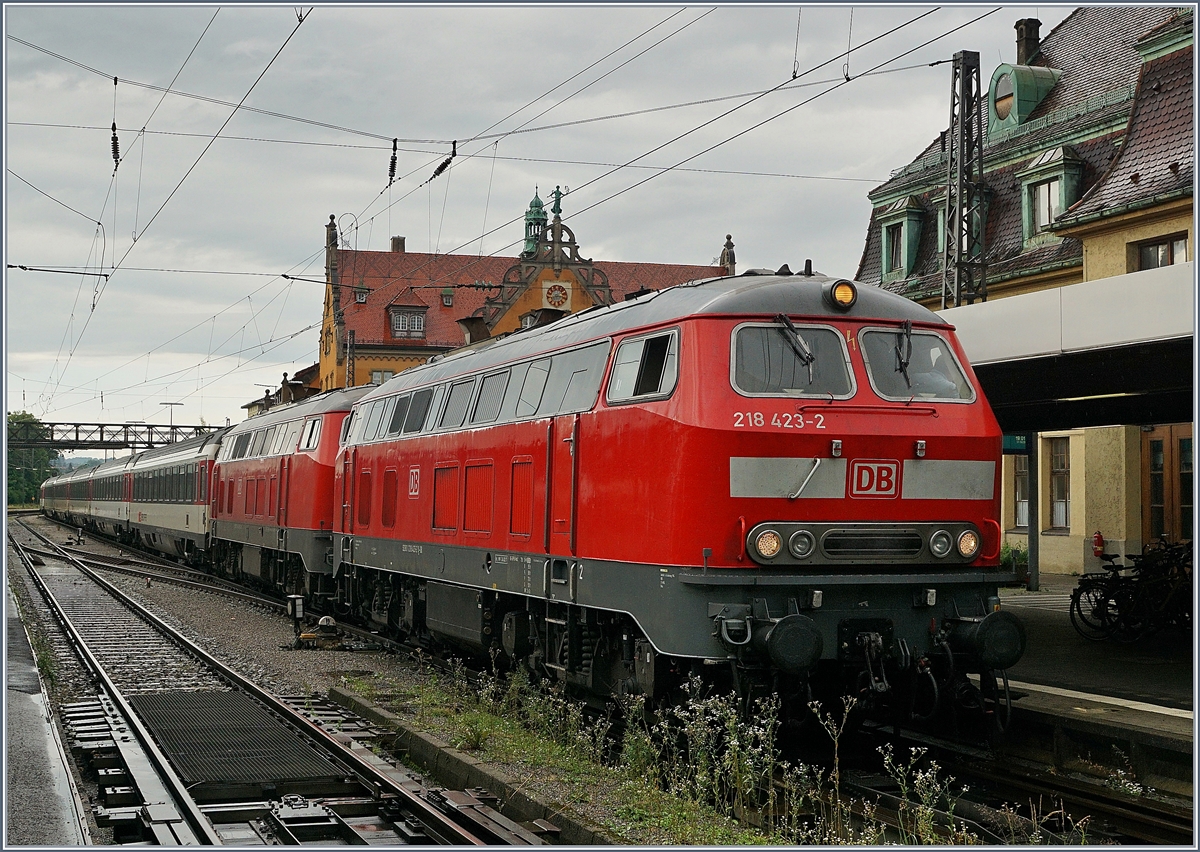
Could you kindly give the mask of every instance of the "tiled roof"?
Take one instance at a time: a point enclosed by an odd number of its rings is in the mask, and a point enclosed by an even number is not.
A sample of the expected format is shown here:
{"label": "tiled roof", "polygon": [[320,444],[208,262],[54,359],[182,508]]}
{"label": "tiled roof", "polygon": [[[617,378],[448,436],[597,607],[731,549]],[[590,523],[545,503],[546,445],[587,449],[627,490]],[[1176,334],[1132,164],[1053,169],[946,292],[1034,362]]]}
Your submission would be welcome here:
{"label": "tiled roof", "polygon": [[1194,100],[1193,47],[1188,47],[1147,62],[1142,73],[1135,105],[1126,139],[1118,158],[1109,171],[1056,224],[1069,225],[1108,211],[1135,206],[1172,196],[1182,197],[1193,193],[1195,148],[1193,112]]}
{"label": "tiled roof", "polygon": [[[438,255],[423,253],[338,250],[339,279],[342,286],[340,303],[347,331],[354,330],[356,345],[395,345],[445,348],[462,346],[465,336],[456,321],[475,314],[482,308],[485,298],[497,290],[473,289],[475,282],[497,285],[509,268],[519,261],[514,257],[483,257],[468,255]],[[594,266],[606,274],[615,300],[620,301],[627,294],[643,289],[660,289],[689,281],[724,274],[722,267],[665,264],[597,261]],[[387,307],[426,307],[424,340],[395,340],[390,333]],[[453,306],[445,307],[442,301],[442,289],[453,287]],[[368,290],[365,303],[356,302],[355,288]]]}
{"label": "tiled roof", "polygon": [[[991,193],[988,200],[986,241],[988,258],[987,280],[998,281],[1020,272],[1083,261],[1081,243],[1074,239],[1065,239],[1055,245],[1025,252],[1019,175],[1037,156],[1032,156],[1015,164],[988,172],[985,177]],[[916,262],[908,280],[887,283],[884,288],[915,298],[923,298],[940,292],[942,278],[938,248],[938,203],[944,196],[944,187],[939,185],[921,194],[925,212]],[[1082,186],[1090,185],[1104,172],[1115,155],[1120,134],[1111,134],[1070,146],[1083,165]],[[857,276],[860,281],[877,282],[882,278],[882,232],[873,215],[869,228],[863,256]]]}
{"label": "tiled roof", "polygon": [[[1116,155],[1130,114],[1142,60],[1136,45],[1143,34],[1176,20],[1177,10],[1167,7],[1100,6],[1077,9],[1041,40],[1040,49],[1030,63],[1063,71],[1054,87],[1018,128],[985,141],[985,181],[989,189],[987,234],[989,282],[1053,267],[1082,263],[1081,244],[1073,238],[1024,252],[1019,173],[1046,149],[1068,143],[1084,165],[1080,186],[1086,191],[1110,168]],[[919,196],[927,211],[912,276],[884,286],[917,299],[940,293],[941,277],[937,247],[937,201],[944,196],[947,166],[940,133],[919,157],[869,194],[872,199],[891,199],[903,193]],[[864,282],[878,282],[882,279],[881,229],[873,212],[857,277]],[[1190,123],[1191,104],[1184,111]],[[981,80],[986,87],[991,74]],[[1188,157],[1189,180],[1192,156]]]}

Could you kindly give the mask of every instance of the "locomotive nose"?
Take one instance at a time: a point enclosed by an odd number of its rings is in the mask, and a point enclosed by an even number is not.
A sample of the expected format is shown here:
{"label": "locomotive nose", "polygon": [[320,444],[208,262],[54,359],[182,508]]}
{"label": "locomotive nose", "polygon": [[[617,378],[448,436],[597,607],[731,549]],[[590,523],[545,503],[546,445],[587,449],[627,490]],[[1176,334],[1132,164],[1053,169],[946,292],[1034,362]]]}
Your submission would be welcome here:
{"label": "locomotive nose", "polygon": [[950,636],[951,646],[976,656],[988,669],[1007,669],[1019,661],[1025,650],[1026,636],[1023,624],[1015,615],[1006,611],[996,611],[979,620],[965,620],[956,624]]}
{"label": "locomotive nose", "polygon": [[790,673],[799,674],[807,672],[820,659],[823,648],[823,638],[814,621],[810,618],[797,614],[790,614],[776,622],[756,625],[752,635],[753,644],[758,650],[767,654],[775,666]]}

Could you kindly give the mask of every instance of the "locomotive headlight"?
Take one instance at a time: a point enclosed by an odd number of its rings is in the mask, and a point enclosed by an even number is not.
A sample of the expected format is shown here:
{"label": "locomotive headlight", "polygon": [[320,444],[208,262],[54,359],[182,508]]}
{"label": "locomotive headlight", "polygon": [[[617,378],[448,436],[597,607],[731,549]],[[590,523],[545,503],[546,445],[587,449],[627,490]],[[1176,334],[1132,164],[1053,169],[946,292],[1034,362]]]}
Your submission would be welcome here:
{"label": "locomotive headlight", "polygon": [[783,543],[780,535],[773,530],[765,530],[759,534],[755,540],[755,547],[760,556],[766,559],[772,559],[779,553],[782,548]]}
{"label": "locomotive headlight", "polygon": [[812,554],[815,548],[815,540],[811,533],[804,530],[800,530],[793,534],[789,542],[789,549],[791,553],[795,558],[800,559],[806,558]]}
{"label": "locomotive headlight", "polygon": [[960,534],[957,544],[958,550],[961,555],[966,558],[970,558],[974,556],[978,550],[980,544],[979,537],[974,531],[968,530]]}
{"label": "locomotive headlight", "polygon": [[946,556],[950,553],[953,543],[950,534],[944,530],[939,530],[930,537],[929,544],[930,550],[935,557],[942,558]]}
{"label": "locomotive headlight", "polygon": [[850,309],[857,300],[857,290],[852,282],[843,279],[834,282],[825,289],[825,296],[831,306],[838,310],[845,311]]}

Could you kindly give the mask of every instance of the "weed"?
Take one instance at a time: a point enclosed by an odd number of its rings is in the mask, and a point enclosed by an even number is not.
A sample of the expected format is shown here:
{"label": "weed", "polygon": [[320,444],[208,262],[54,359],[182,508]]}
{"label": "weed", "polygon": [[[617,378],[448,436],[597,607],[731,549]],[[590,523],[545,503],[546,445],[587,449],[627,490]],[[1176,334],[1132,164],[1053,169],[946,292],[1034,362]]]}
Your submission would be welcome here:
{"label": "weed", "polygon": [[493,732],[492,724],[487,716],[481,713],[468,713],[459,717],[458,721],[461,727],[460,732],[452,738],[451,745],[461,750],[471,752],[482,750],[492,736]]}

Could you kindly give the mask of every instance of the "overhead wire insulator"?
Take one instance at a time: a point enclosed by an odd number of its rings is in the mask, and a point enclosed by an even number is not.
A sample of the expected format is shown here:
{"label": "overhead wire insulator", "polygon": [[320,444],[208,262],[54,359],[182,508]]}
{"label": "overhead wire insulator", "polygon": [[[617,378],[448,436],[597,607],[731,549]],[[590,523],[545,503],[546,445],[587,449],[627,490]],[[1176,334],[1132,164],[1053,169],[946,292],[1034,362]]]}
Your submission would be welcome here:
{"label": "overhead wire insulator", "polygon": [[393,143],[392,156],[391,154],[389,169],[389,186],[391,186],[395,179],[397,163],[397,151],[398,139],[393,138]]}
{"label": "overhead wire insulator", "polygon": [[112,153],[114,161],[114,172],[120,163],[119,142],[116,130],[116,124],[115,121],[112,125],[112,135],[111,139]]}
{"label": "overhead wire insulator", "polygon": [[443,162],[439,164],[432,175],[425,183],[428,183],[440,176],[449,166],[456,155],[457,151],[457,145],[456,140],[452,140],[452,153]]}

